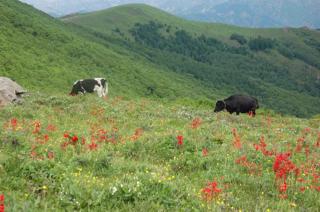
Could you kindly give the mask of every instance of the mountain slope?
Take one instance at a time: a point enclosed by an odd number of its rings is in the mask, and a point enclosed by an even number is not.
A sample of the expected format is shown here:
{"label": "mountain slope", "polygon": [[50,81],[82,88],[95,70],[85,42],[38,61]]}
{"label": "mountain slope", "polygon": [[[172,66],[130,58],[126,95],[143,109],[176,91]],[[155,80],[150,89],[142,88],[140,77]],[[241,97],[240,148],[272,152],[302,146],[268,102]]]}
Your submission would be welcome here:
{"label": "mountain slope", "polygon": [[[113,47],[111,45],[102,45],[82,37],[73,32],[63,23],[59,20],[54,19],[45,14],[15,0],[2,0],[0,3],[0,75],[10,77],[16,80],[28,90],[35,91],[41,90],[50,93],[69,93],[72,84],[76,79],[83,78],[101,76],[105,77],[109,80],[111,95],[121,95],[130,97],[137,96],[156,96],[174,98],[177,96],[187,96],[191,98],[199,98],[213,96],[213,92],[208,89],[203,88],[196,80],[167,71],[165,71],[151,63],[147,59],[119,47]],[[152,94],[150,90],[152,87]]]}
{"label": "mountain slope", "polygon": [[188,10],[183,11],[178,15],[191,19],[212,22],[219,22],[238,25],[238,26],[261,27],[282,27],[286,26],[297,27],[306,26],[316,28],[320,26],[320,16],[318,12],[320,8],[319,1],[315,0],[302,1],[300,0],[283,0],[271,1],[249,0],[229,0],[218,4],[211,4],[208,2],[202,2],[195,8],[191,8]]}
{"label": "mountain slope", "polygon": [[[312,30],[288,28],[282,29],[251,29],[219,24],[212,24],[187,21],[176,17],[152,7],[139,4],[132,4],[113,8],[92,13],[63,17],[65,22],[78,26],[87,31],[86,36],[99,43],[110,41],[150,59],[154,63],[177,73],[194,77],[208,87],[229,93],[242,92],[257,96],[261,100],[263,105],[285,113],[289,113],[301,116],[319,113],[320,109],[314,107],[320,103],[320,52],[320,37],[318,32]],[[241,44],[241,38],[246,42]]]}

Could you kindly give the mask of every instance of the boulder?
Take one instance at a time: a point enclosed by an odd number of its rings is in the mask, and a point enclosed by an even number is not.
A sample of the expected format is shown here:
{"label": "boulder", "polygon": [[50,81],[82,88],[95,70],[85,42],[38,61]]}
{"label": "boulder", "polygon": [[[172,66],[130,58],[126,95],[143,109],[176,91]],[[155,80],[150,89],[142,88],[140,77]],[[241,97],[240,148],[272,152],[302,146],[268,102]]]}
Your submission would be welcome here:
{"label": "boulder", "polygon": [[22,95],[27,92],[21,86],[14,81],[9,78],[5,77],[0,77],[0,106],[5,106],[12,103],[21,103],[22,99]]}

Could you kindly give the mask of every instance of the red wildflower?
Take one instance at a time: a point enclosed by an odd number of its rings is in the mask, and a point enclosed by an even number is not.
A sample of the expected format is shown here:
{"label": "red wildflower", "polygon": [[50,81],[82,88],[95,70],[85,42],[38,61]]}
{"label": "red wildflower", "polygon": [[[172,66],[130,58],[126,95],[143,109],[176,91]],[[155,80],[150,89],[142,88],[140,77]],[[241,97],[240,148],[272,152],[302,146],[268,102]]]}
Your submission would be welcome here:
{"label": "red wildflower", "polygon": [[247,158],[246,155],[241,156],[240,158],[236,159],[235,163],[236,162],[238,164],[242,164],[243,162],[247,162]]}
{"label": "red wildflower", "polygon": [[207,148],[203,148],[202,151],[202,156],[205,157],[208,155],[208,149]]}
{"label": "red wildflower", "polygon": [[300,182],[304,182],[306,181],[302,178],[297,178],[297,181]]}
{"label": "red wildflower", "polygon": [[262,155],[268,156],[272,156],[274,154],[273,151],[269,151],[266,149],[267,145],[265,142],[264,136],[261,136],[260,141],[260,143],[258,144],[254,144],[254,149],[255,147],[256,151],[262,150],[260,151],[264,154]]}
{"label": "red wildflower", "polygon": [[54,126],[55,125],[49,124],[46,129],[48,131],[52,131],[50,132],[56,131],[56,127]]}
{"label": "red wildflower", "polygon": [[45,134],[44,137],[45,142],[47,142],[49,139],[49,135]]}
{"label": "red wildflower", "polygon": [[316,140],[315,147],[320,147],[320,131],[318,134],[317,142]]}
{"label": "red wildflower", "polygon": [[81,144],[84,145],[85,145],[86,141],[86,140],[83,136],[81,139]]}
{"label": "red wildflower", "polygon": [[220,189],[216,186],[218,186],[218,183],[215,181],[211,182],[209,182],[206,187],[202,189],[202,195],[204,199],[204,200],[209,201],[210,201],[214,198],[218,196],[222,191],[222,189]]}
{"label": "red wildflower", "polygon": [[275,172],[277,180],[278,179],[283,179],[285,180],[290,172],[296,171],[297,168],[294,163],[289,160],[289,157],[292,155],[289,153],[281,153],[276,156],[275,161],[273,167],[274,172]]}
{"label": "red wildflower", "polygon": [[97,145],[93,140],[90,145],[89,143],[89,149],[92,150],[96,150],[97,146]]}
{"label": "red wildflower", "polygon": [[301,151],[303,147],[303,143],[305,142],[305,138],[304,137],[300,137],[299,139],[298,137],[297,145],[295,151],[296,152],[301,152]]}
{"label": "red wildflower", "polygon": [[48,153],[48,159],[53,159],[54,157],[54,152],[50,151]]}
{"label": "red wildflower", "polygon": [[64,135],[64,138],[70,138],[70,135],[68,133],[64,133],[63,137]]}
{"label": "red wildflower", "polygon": [[240,136],[238,134],[236,129],[234,127],[232,130],[232,135],[233,133],[234,140],[233,144],[236,149],[241,149],[242,145],[241,143]]}
{"label": "red wildflower", "polygon": [[18,120],[15,118],[14,118],[10,120],[12,129],[15,130],[16,130],[16,128],[18,124]]}
{"label": "red wildflower", "polygon": [[304,129],[303,133],[306,134],[311,133],[311,128],[308,127]]}
{"label": "red wildflower", "polygon": [[183,144],[183,136],[181,135],[179,135],[175,138],[177,138],[177,144],[178,146],[182,146]]}
{"label": "red wildflower", "polygon": [[135,131],[134,135],[132,136],[131,137],[131,141],[135,141],[140,137],[141,137],[143,133],[143,129],[141,128],[137,128]]}
{"label": "red wildflower", "polygon": [[0,206],[0,212],[4,212],[5,211],[5,207],[3,203],[1,203]]}
{"label": "red wildflower", "polygon": [[61,144],[61,148],[64,150],[65,150],[69,143],[67,142],[65,142]]}
{"label": "red wildflower", "polygon": [[35,158],[37,155],[38,154],[34,151],[30,151],[32,152],[30,154],[32,158]]}
{"label": "red wildflower", "polygon": [[39,133],[41,128],[41,123],[39,121],[35,121],[34,124],[34,129],[32,133],[35,134]]}
{"label": "red wildflower", "polygon": [[0,203],[3,202],[4,202],[4,194],[1,194],[0,197]]}
{"label": "red wildflower", "polygon": [[299,190],[302,192],[304,192],[306,189],[307,188],[303,186],[302,188],[301,186]]}
{"label": "red wildflower", "polygon": [[248,115],[250,118],[254,117],[254,115],[253,111],[249,111],[248,114]]}
{"label": "red wildflower", "polygon": [[191,124],[191,128],[194,129],[198,128],[201,124],[202,123],[202,119],[198,117],[194,119],[193,119]]}
{"label": "red wildflower", "polygon": [[281,199],[287,199],[288,195],[284,193],[285,194],[280,194],[279,197]]}
{"label": "red wildflower", "polygon": [[285,193],[287,190],[287,186],[286,182],[282,182],[284,183],[280,185],[279,190],[281,193]]}
{"label": "red wildflower", "polygon": [[79,140],[77,136],[75,134],[71,139],[74,144]]}

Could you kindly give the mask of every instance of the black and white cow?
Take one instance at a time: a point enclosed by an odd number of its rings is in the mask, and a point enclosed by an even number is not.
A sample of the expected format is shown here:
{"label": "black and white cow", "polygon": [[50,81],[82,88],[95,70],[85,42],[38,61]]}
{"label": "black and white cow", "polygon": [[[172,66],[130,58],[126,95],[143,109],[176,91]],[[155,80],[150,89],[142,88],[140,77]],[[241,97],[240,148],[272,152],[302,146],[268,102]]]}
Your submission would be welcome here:
{"label": "black and white cow", "polygon": [[74,95],[81,94],[97,92],[98,96],[101,97],[105,97],[108,93],[108,84],[105,78],[94,78],[92,79],[87,79],[77,80],[73,85],[70,95]]}
{"label": "black and white cow", "polygon": [[255,110],[259,108],[258,100],[255,98],[250,96],[242,95],[234,95],[232,96],[231,96],[226,99],[217,101],[216,104],[214,111],[215,112],[219,112],[225,109],[231,114],[235,112],[236,112],[237,115],[239,115],[239,113],[245,113],[252,112],[253,116],[256,114]]}

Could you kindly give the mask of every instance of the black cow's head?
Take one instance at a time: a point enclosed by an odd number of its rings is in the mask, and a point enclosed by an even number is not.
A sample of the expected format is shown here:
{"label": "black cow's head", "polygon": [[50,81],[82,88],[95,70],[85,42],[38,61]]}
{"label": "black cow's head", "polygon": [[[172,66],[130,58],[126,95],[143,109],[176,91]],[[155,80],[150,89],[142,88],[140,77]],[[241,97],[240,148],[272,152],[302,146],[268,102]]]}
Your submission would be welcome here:
{"label": "black cow's head", "polygon": [[226,107],[226,105],[224,101],[217,101],[216,104],[214,111],[215,112],[219,112],[225,109]]}
{"label": "black cow's head", "polygon": [[82,91],[82,90],[81,86],[80,81],[76,81],[72,87],[72,89],[70,93],[69,94],[69,95],[74,96],[78,94],[78,93]]}

